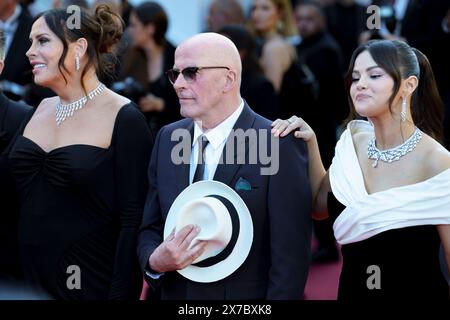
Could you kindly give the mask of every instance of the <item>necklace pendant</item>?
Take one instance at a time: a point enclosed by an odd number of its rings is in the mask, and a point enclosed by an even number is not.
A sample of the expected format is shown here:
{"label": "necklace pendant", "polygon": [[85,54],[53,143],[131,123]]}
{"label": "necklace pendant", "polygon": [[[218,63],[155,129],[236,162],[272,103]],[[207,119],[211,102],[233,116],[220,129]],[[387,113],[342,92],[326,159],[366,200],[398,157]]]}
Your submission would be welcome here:
{"label": "necklace pendant", "polygon": [[369,159],[374,160],[371,167],[376,168],[380,160],[387,163],[392,163],[400,160],[404,156],[415,149],[422,137],[422,132],[417,127],[413,134],[402,144],[396,147],[390,149],[384,150],[379,150],[376,146],[375,138],[370,139],[368,143],[367,155]]}
{"label": "necklace pendant", "polygon": [[375,168],[377,167],[378,163],[378,159],[374,159],[376,160],[372,163],[372,167]]}

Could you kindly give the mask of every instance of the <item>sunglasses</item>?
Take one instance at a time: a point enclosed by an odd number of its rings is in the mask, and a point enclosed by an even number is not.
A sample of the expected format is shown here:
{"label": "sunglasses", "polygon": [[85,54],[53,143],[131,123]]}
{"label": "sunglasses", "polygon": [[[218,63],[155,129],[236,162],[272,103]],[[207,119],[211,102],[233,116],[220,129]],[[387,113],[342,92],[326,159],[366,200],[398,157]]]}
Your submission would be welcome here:
{"label": "sunglasses", "polygon": [[230,68],[229,67],[221,66],[207,66],[203,67],[187,67],[180,71],[181,70],[175,69],[171,69],[166,71],[166,75],[168,76],[170,82],[173,84],[175,83],[180,73],[182,74],[185,80],[189,83],[190,83],[196,80],[196,76],[199,71],[205,69],[225,69],[230,70]]}

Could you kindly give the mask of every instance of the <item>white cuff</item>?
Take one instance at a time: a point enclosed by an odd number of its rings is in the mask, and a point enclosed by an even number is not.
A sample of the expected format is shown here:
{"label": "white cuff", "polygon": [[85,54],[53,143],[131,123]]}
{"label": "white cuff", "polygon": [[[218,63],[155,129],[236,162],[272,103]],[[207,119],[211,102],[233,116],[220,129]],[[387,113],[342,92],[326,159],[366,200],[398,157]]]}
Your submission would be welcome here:
{"label": "white cuff", "polygon": [[163,274],[164,276],[164,273],[152,273],[146,270],[145,272],[147,276],[151,278],[157,280],[155,279],[159,279]]}

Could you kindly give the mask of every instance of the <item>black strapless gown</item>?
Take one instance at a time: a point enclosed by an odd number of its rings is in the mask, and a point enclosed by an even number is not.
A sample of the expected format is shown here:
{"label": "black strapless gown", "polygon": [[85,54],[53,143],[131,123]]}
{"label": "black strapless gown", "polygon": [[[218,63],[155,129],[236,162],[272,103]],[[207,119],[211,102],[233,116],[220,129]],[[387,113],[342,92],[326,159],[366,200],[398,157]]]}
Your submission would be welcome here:
{"label": "black strapless gown", "polygon": [[[342,245],[343,264],[339,282],[338,300],[373,300],[377,299],[388,300],[440,300],[449,299],[449,287],[441,271],[439,260],[440,238],[436,226],[432,225],[424,225],[390,230],[383,232],[363,241]],[[328,196],[328,206],[331,218],[335,220],[345,207],[337,201],[331,191]],[[379,267],[381,289],[369,289],[367,284],[368,278],[371,285],[375,282],[369,278],[376,273],[369,269],[370,265]]]}
{"label": "black strapless gown", "polygon": [[[22,205],[19,226],[19,243],[25,278],[57,299],[125,299],[138,298],[142,282],[137,260],[136,247],[137,232],[141,221],[147,188],[146,173],[153,141],[144,118],[132,103],[121,107],[115,122],[111,145],[108,149],[90,145],[78,144],[61,147],[47,152],[30,139],[19,135],[13,146],[9,157],[13,167],[13,173],[18,186]],[[74,270],[80,270],[80,288],[72,288],[77,281]]]}

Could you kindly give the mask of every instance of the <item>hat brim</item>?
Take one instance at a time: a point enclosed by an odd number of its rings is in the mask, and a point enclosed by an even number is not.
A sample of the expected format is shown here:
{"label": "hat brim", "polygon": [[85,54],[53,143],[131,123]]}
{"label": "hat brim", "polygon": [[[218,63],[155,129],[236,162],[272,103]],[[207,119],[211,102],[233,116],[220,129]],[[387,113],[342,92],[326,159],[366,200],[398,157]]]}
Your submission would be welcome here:
{"label": "hat brim", "polygon": [[221,182],[212,180],[204,180],[192,184],[180,193],[173,203],[168,213],[164,229],[164,239],[167,238],[176,225],[177,217],[180,210],[187,202],[210,195],[218,195],[224,197],[230,201],[234,206],[238,215],[240,224],[239,233],[235,246],[229,256],[223,260],[211,266],[205,267],[201,267],[190,265],[181,270],[177,270],[180,274],[186,278],[196,282],[208,283],[217,281],[227,277],[240,267],[247,257],[250,251],[253,239],[253,225],[250,213],[245,203],[242,199],[233,189]]}

